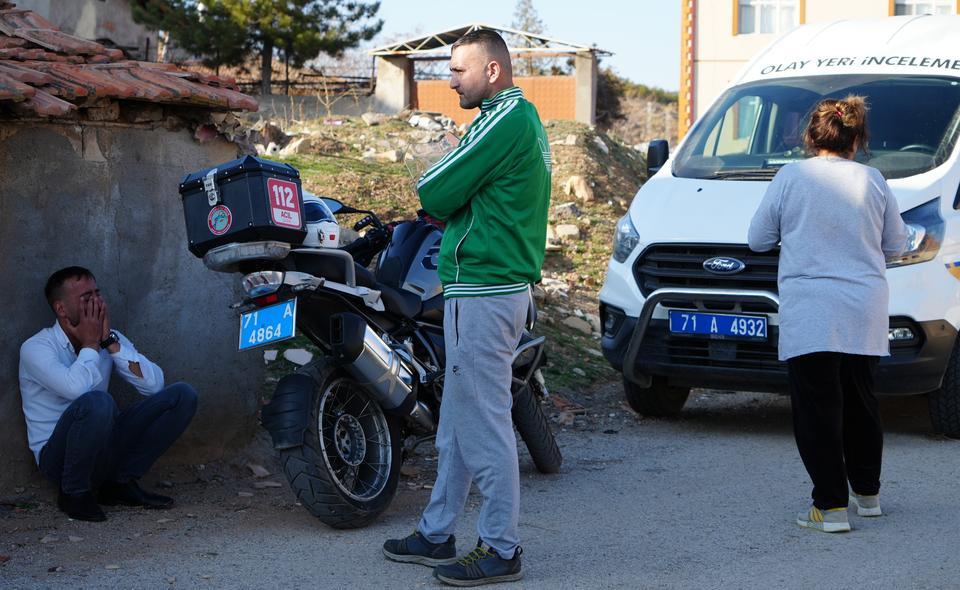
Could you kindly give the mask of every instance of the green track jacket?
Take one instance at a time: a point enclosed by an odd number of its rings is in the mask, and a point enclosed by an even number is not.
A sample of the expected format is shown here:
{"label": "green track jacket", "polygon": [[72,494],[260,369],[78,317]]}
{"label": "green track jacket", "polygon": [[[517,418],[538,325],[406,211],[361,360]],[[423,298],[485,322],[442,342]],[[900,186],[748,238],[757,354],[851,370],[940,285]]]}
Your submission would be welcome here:
{"label": "green track jacket", "polygon": [[481,110],[457,148],[427,170],[419,179],[417,187],[424,211],[446,223],[439,259],[439,273],[445,297],[488,296],[521,292],[540,279],[545,250],[547,219],[551,187],[551,157],[547,137],[534,105],[527,101],[518,87],[511,87],[482,102]]}

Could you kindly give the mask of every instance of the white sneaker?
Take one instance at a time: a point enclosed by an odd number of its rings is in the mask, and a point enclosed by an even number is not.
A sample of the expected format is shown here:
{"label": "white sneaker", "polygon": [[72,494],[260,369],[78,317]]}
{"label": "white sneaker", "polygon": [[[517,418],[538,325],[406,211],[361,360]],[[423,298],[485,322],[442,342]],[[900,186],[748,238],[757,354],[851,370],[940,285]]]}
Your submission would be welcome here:
{"label": "white sneaker", "polygon": [[881,516],[882,513],[879,501],[879,495],[861,495],[851,492],[849,496],[849,502],[857,507],[857,512],[858,516],[871,517]]}
{"label": "white sneaker", "polygon": [[839,508],[823,511],[812,505],[809,511],[799,513],[796,521],[799,526],[816,530],[828,533],[834,533],[849,532],[851,529],[848,519],[847,508]]}

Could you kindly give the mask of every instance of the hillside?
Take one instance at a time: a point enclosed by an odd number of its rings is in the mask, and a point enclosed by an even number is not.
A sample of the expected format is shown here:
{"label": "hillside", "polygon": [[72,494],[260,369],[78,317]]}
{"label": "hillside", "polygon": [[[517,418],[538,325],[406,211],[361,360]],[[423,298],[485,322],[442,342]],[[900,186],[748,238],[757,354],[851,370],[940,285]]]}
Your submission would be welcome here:
{"label": "hillside", "polygon": [[[546,124],[553,156],[553,184],[547,254],[543,271],[544,280],[537,290],[541,313],[538,331],[549,336],[547,383],[552,390],[581,392],[598,383],[618,378],[600,355],[597,298],[611,251],[613,226],[644,179],[644,158],[637,152],[605,134],[587,126],[569,121],[551,121]],[[420,204],[412,187],[417,168],[411,161],[413,154],[436,147],[444,135],[442,119],[413,128],[405,117],[339,117],[335,119],[285,123],[282,134],[276,125],[260,123],[259,150],[267,152],[267,156],[293,165],[301,171],[306,190],[376,211],[385,220],[411,218]],[[275,368],[277,375],[288,370],[281,354]]]}

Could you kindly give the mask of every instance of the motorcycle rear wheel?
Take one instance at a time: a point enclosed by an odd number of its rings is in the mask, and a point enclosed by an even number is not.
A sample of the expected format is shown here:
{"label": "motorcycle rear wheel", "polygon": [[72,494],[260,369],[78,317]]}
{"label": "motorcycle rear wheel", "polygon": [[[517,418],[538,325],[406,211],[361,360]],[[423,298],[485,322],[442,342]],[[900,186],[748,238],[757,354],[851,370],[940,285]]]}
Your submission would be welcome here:
{"label": "motorcycle rear wheel", "polygon": [[514,395],[512,412],[513,420],[517,430],[525,444],[538,471],[547,474],[554,474],[560,471],[563,459],[548,421],[542,410],[541,403],[542,394],[540,383],[533,378],[528,385],[516,391]]}
{"label": "motorcycle rear wheel", "polygon": [[298,500],[310,513],[329,526],[340,529],[359,528],[370,523],[389,506],[396,493],[402,460],[398,418],[385,414],[367,391],[352,378],[332,366],[322,363],[311,372],[316,383],[310,423],[304,435],[304,445],[280,451],[283,470]]}

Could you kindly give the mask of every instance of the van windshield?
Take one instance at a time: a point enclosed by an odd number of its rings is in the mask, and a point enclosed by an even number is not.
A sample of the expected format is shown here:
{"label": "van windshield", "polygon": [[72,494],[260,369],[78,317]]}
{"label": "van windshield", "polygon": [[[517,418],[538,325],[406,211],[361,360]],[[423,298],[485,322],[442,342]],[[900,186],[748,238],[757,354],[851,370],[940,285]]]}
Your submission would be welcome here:
{"label": "van windshield", "polygon": [[943,163],[951,155],[960,133],[960,83],[957,79],[913,76],[864,75],[860,76],[823,76],[762,81],[732,88],[721,97],[693,129],[690,136],[674,160],[673,174],[680,177],[743,180],[769,180],[782,165],[809,157],[803,148],[802,135],[814,105],[823,98],[842,98],[849,94],[866,96],[868,104],[869,152],[859,152],[855,160],[880,170],[887,179],[901,178],[925,172]]}

